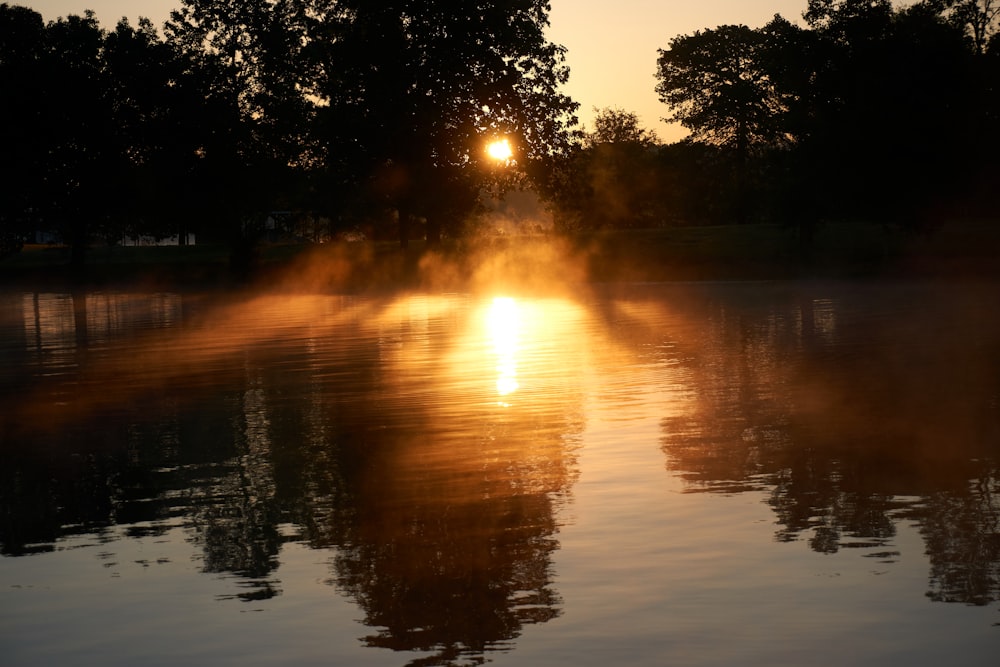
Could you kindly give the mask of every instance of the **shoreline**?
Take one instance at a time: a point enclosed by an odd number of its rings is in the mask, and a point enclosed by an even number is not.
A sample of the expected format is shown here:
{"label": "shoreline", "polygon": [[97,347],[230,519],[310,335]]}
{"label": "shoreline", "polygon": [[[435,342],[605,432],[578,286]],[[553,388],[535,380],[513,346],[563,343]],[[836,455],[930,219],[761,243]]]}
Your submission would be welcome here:
{"label": "shoreline", "polygon": [[885,232],[871,225],[842,225],[824,228],[807,254],[800,251],[791,233],[773,226],[734,226],[603,232],[558,236],[499,237],[477,244],[445,244],[433,250],[416,241],[405,251],[389,241],[318,244],[261,244],[254,270],[242,279],[234,275],[228,265],[229,249],[222,245],[92,248],[82,270],[69,266],[65,247],[27,246],[20,253],[0,261],[0,289],[105,289],[151,291],[308,291],[360,293],[375,291],[448,291],[486,288],[491,285],[550,288],[575,284],[604,284],[813,280],[975,282],[1000,280],[1000,223],[982,222],[949,225],[924,233]]}

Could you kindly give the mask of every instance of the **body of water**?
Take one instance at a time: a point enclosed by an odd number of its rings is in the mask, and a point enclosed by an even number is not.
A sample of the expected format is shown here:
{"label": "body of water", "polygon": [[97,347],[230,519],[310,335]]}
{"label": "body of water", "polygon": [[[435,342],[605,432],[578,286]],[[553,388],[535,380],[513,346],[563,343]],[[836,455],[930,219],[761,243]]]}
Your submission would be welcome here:
{"label": "body of water", "polygon": [[1000,645],[1000,321],[996,285],[722,283],[605,287],[568,295],[470,294],[367,296],[276,294],[223,301],[217,296],[109,291],[0,293],[0,659],[3,665],[593,665],[995,665]]}

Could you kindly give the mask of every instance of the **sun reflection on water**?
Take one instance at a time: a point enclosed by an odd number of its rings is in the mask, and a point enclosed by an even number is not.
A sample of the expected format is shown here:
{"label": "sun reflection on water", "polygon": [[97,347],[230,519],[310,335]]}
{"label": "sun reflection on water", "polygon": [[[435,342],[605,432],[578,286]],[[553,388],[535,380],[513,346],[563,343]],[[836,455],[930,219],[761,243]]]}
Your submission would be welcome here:
{"label": "sun reflection on water", "polygon": [[[509,297],[496,297],[487,312],[487,329],[492,339],[494,352],[497,358],[496,370],[497,374],[496,386],[498,396],[504,397],[514,393],[519,387],[517,379],[517,354],[519,347],[519,336],[521,325],[520,309],[516,299]],[[506,405],[505,401],[500,401],[501,405]]]}

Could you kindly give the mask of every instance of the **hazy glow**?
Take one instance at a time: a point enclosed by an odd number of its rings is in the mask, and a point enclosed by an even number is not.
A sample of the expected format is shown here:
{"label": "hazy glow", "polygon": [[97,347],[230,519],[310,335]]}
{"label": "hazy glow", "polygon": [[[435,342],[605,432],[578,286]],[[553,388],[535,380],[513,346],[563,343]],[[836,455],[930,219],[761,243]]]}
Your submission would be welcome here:
{"label": "hazy glow", "polygon": [[517,357],[519,333],[521,326],[520,310],[516,300],[508,297],[499,297],[494,299],[487,313],[487,329],[491,336],[497,360],[497,376],[496,385],[498,395],[502,397],[515,392],[519,386],[517,379]]}
{"label": "hazy glow", "polygon": [[512,157],[513,152],[508,139],[504,138],[493,141],[489,143],[486,150],[490,158],[499,161],[507,161]]}

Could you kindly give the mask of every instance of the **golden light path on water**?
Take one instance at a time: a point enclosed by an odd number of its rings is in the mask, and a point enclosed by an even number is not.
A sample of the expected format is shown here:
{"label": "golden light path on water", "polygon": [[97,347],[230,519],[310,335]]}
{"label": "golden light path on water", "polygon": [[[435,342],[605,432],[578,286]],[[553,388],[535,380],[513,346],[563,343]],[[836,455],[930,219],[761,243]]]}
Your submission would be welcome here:
{"label": "golden light path on water", "polygon": [[498,396],[504,397],[516,391],[519,386],[517,380],[517,362],[518,340],[520,325],[520,313],[517,301],[509,297],[497,297],[493,301],[487,315],[487,327],[492,336],[497,362],[497,377],[496,384]]}
{"label": "golden light path on water", "polygon": [[[88,494],[79,518],[52,513],[54,541],[33,527],[48,554],[7,561],[5,636],[70,656],[82,636],[94,660],[132,650],[129,665],[161,652],[161,664],[184,664],[183,648],[222,663],[234,649],[251,659],[269,650],[283,661],[347,664],[467,664],[606,665],[613,654],[634,665],[845,664],[815,657],[850,636],[850,664],[949,664],[948,650],[985,665],[994,658],[996,595],[980,577],[995,572],[995,557],[978,550],[996,531],[994,467],[977,468],[997,410],[994,292],[964,318],[951,291],[934,301],[910,287],[869,294],[870,288],[715,285],[631,287],[628,295],[520,293],[506,286],[479,292],[374,296],[267,294],[231,301],[102,293],[20,295],[0,308],[15,324],[1,340],[25,379],[8,393],[0,430],[27,460],[51,456],[38,443],[81,460],[81,476],[24,465],[13,478],[25,523],[51,520],[32,508],[79,487]],[[81,533],[91,500],[91,469],[117,516],[99,533]],[[250,591],[244,605],[268,614],[235,614],[225,605]],[[944,599],[981,604],[928,606],[928,588]],[[117,468],[100,452],[130,452]],[[90,619],[116,629],[103,635],[86,624]],[[52,608],[62,603],[82,610],[75,616]],[[468,663],[446,660],[456,650]],[[54,630],[53,613],[68,619]]]}

